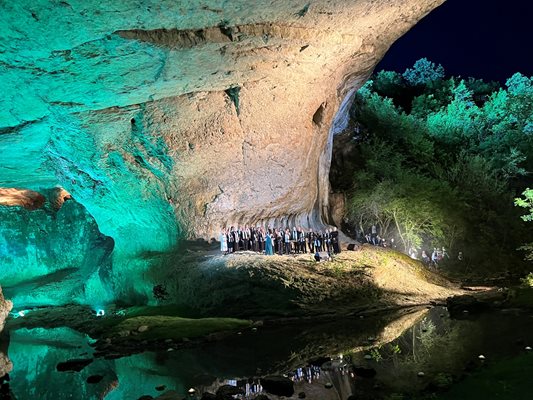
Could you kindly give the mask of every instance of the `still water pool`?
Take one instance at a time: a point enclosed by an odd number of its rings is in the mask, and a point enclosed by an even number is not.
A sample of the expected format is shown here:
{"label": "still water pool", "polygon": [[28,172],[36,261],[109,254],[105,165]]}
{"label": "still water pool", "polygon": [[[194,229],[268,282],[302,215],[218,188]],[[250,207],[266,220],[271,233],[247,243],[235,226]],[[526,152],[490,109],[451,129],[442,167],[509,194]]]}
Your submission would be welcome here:
{"label": "still water pool", "polygon": [[[443,307],[413,310],[399,314],[360,319],[356,318],[326,323],[307,323],[247,330],[221,340],[172,351],[148,352],[115,359],[93,358],[92,339],[68,328],[43,329],[19,329],[9,332],[8,356],[13,364],[9,385],[13,398],[20,400],[31,399],[103,399],[107,400],[138,399],[145,395],[156,397],[170,390],[177,392],[176,399],[191,398],[186,392],[194,387],[198,399],[205,392],[214,392],[224,384],[240,387],[245,394],[235,398],[252,399],[264,392],[260,378],[269,375],[285,375],[294,382],[295,400],[302,391],[308,399],[326,400],[335,399],[345,400],[352,394],[358,399],[462,398],[499,399],[531,399],[528,386],[533,372],[533,355],[524,349],[533,344],[533,317],[527,313],[516,310],[497,311],[459,320],[451,320]],[[59,372],[57,364],[71,359],[93,359],[81,372]],[[267,394],[272,400],[279,397]]]}

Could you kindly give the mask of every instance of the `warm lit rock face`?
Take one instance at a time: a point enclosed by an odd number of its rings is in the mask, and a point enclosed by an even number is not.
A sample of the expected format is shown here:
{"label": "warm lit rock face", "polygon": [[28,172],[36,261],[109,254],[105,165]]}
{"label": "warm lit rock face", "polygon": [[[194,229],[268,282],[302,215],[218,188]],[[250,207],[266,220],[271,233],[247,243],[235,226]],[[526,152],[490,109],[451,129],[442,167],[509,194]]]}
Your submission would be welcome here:
{"label": "warm lit rock face", "polygon": [[171,249],[179,236],[212,238],[220,226],[278,220],[292,224],[315,225],[327,219],[329,200],[328,173],[331,155],[331,123],[346,95],[363,83],[392,43],[443,0],[237,0],[229,2],[217,0],[152,1],[122,0],[107,2],[92,0],[39,1],[19,0],[2,5],[0,39],[3,46],[0,59],[0,187],[34,189],[62,186],[95,217],[102,232],[116,240],[115,259],[137,259],[140,254]]}

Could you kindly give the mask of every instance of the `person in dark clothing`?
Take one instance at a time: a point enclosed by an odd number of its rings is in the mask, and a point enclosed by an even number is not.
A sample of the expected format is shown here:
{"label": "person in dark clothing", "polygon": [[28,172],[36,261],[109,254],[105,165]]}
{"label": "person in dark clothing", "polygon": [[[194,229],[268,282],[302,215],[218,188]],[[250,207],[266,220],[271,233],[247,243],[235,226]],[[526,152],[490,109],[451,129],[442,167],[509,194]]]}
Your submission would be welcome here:
{"label": "person in dark clothing", "polygon": [[248,251],[250,248],[249,249],[250,239],[251,233],[249,228],[246,224],[242,232],[243,244],[243,249],[244,251]]}
{"label": "person in dark clothing", "polygon": [[313,231],[311,230],[310,229],[308,236],[308,243],[311,254],[315,252],[314,241],[315,243],[315,235]]}
{"label": "person in dark clothing", "polygon": [[324,241],[323,249],[329,253],[331,252],[331,241],[330,230],[328,229],[327,228],[323,236],[323,243]]}
{"label": "person in dark clothing", "polygon": [[306,254],[306,236],[305,231],[302,227],[301,229],[300,227],[298,240],[299,246],[299,252]]}
{"label": "person in dark clothing", "polygon": [[254,227],[253,226],[250,230],[250,235],[251,247],[252,251],[257,252],[257,237],[256,228]]}
{"label": "person in dark clothing", "polygon": [[234,250],[234,242],[233,227],[232,227],[226,232],[228,247],[228,253],[232,253]]}
{"label": "person in dark clothing", "polygon": [[335,226],[330,234],[332,247],[333,247],[333,251],[335,254],[339,254],[341,252],[340,248],[339,237],[339,233],[336,227]]}
{"label": "person in dark clothing", "polygon": [[264,248],[265,237],[264,236],[263,228],[259,228],[258,231],[258,252],[261,253],[263,252]]}
{"label": "person in dark clothing", "polygon": [[317,252],[323,251],[322,250],[322,235],[321,231],[317,233],[315,233],[314,238],[314,247]]}

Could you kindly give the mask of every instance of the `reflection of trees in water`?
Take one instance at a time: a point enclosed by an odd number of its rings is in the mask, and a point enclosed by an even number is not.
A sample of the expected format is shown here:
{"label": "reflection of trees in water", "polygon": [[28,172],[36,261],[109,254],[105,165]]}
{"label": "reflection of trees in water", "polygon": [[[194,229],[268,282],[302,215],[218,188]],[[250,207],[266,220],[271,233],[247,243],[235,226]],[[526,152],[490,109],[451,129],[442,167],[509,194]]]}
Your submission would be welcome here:
{"label": "reflection of trees in water", "polygon": [[434,308],[419,322],[410,328],[397,339],[389,343],[374,348],[370,353],[374,361],[374,366],[378,373],[377,378],[388,387],[394,390],[411,392],[419,390],[427,384],[427,379],[421,379],[417,377],[417,372],[424,372],[429,380],[442,375],[452,375],[462,370],[467,363],[472,360],[472,356],[483,333],[482,327],[473,321],[456,321],[440,316],[440,310]]}

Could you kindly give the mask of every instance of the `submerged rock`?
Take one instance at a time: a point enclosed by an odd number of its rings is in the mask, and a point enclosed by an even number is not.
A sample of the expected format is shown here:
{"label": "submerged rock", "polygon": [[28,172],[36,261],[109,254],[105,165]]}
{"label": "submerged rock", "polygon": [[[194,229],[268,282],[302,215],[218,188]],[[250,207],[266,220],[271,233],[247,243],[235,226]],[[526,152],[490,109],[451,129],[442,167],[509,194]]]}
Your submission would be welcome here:
{"label": "submerged rock", "polygon": [[57,371],[62,372],[70,371],[79,372],[94,361],[93,359],[72,359],[74,360],[69,360],[65,362],[58,363],[56,367]]}
{"label": "submerged rock", "polygon": [[375,369],[374,368],[358,367],[354,367],[353,370],[356,375],[363,378],[374,378],[377,373]]}
{"label": "submerged rock", "polygon": [[281,376],[270,376],[261,378],[261,384],[264,390],[269,393],[275,395],[280,396],[291,397],[294,393],[294,382],[288,378]]}
{"label": "submerged rock", "polygon": [[243,390],[237,387],[230,385],[223,385],[217,390],[216,395],[217,400],[230,400],[234,398],[232,397],[236,395],[240,395],[245,394]]}
{"label": "submerged rock", "polygon": [[449,313],[452,318],[456,318],[469,313],[477,313],[485,311],[490,308],[490,304],[479,300],[475,297],[470,295],[462,295],[460,296],[455,296],[447,298],[447,306]]}
{"label": "submerged rock", "polygon": [[90,384],[95,384],[101,382],[104,377],[101,375],[92,375],[87,378],[86,382]]}

